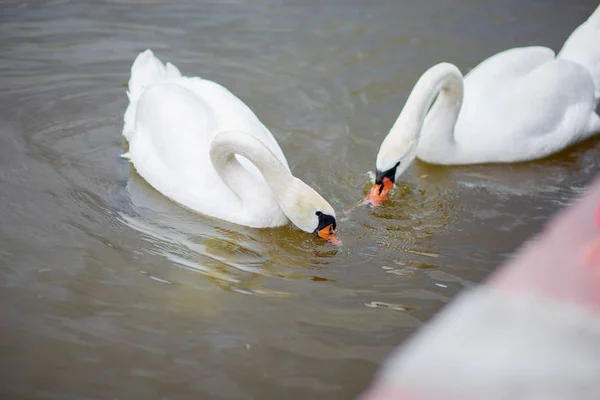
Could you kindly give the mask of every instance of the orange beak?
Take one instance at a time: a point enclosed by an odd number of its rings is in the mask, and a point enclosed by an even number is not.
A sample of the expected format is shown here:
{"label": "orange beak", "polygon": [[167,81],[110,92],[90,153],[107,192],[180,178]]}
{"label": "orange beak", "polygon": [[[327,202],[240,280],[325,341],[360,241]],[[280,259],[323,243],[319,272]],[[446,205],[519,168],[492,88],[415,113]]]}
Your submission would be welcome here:
{"label": "orange beak", "polygon": [[381,183],[376,183],[371,189],[369,194],[362,203],[364,204],[368,204],[374,207],[380,206],[385,199],[388,193],[393,187],[394,183],[388,177],[384,177]]}
{"label": "orange beak", "polygon": [[342,245],[342,241],[338,238],[333,228],[333,224],[331,224],[316,232],[318,236],[337,246],[341,246]]}

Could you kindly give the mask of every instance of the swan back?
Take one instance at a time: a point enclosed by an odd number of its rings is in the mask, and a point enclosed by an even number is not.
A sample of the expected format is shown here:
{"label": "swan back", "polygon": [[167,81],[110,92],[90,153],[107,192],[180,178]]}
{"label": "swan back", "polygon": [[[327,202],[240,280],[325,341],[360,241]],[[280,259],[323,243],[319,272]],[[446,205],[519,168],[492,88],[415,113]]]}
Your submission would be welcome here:
{"label": "swan back", "polygon": [[[288,163],[282,150],[268,129],[263,125],[250,108],[223,86],[217,83],[198,77],[186,77],[181,74],[177,67],[170,63],[163,64],[149,49],[137,56],[132,66],[128,94],[130,102],[125,113],[123,134],[130,142],[132,134],[136,131],[136,121],[147,121],[148,116],[137,118],[138,104],[141,97],[151,97],[144,92],[153,87],[163,85],[170,85],[169,89],[154,93],[153,97],[158,98],[171,96],[173,100],[177,101],[180,95],[186,97],[187,104],[197,101],[202,102],[202,108],[197,110],[196,114],[204,118],[211,118],[198,127],[204,127],[210,123],[210,129],[199,130],[196,134],[203,135],[205,140],[210,142],[219,132],[224,131],[242,130],[262,141],[273,153],[284,166],[289,170]],[[171,104],[164,101],[159,108],[168,110],[164,114],[176,112]],[[187,94],[179,89],[178,94],[172,94],[178,89],[173,84],[187,90]],[[171,121],[168,115],[163,115],[163,121]],[[252,164],[242,161],[246,167]]]}
{"label": "swan back", "polygon": [[465,76],[465,94],[462,108],[455,126],[454,135],[459,147],[454,163],[464,164],[486,162],[516,162],[539,158],[552,154],[597,132],[593,123],[597,117],[594,111],[596,105],[594,83],[586,67],[578,63],[554,57],[551,49],[540,47],[527,47],[513,49],[500,53],[484,61]]}

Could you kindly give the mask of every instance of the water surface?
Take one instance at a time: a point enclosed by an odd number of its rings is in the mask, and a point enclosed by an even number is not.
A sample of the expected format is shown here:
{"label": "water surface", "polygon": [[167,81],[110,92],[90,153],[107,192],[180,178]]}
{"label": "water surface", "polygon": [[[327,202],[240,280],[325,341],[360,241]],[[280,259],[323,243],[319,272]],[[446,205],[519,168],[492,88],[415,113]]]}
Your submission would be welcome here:
{"label": "water surface", "polygon": [[[201,2],[40,0],[3,2],[0,14],[0,393],[4,399],[349,399],[365,388],[384,356],[464,288],[480,282],[521,243],[586,186],[598,171],[599,141],[590,140],[553,157],[533,163],[452,168],[416,163],[403,178],[389,203],[373,211],[359,206],[367,191],[377,151],[420,73],[438,61],[454,62],[465,72],[490,55],[513,46],[546,45],[558,50],[568,35],[597,5],[592,1],[512,1],[424,0],[368,2],[243,1]],[[277,138],[295,175],[309,183],[336,207],[344,247],[338,250],[292,227],[264,230],[246,228],[200,216],[179,208],[149,187],[119,155],[126,149],[121,133],[129,68],[136,55],[148,47],[189,75],[199,75],[224,84],[251,107]]]}

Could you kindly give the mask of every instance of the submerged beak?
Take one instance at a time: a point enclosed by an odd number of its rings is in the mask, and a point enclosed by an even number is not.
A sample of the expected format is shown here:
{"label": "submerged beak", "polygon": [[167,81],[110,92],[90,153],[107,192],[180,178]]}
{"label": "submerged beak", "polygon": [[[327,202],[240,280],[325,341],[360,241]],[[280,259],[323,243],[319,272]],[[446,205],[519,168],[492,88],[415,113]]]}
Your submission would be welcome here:
{"label": "submerged beak", "polygon": [[363,202],[363,204],[373,207],[380,206],[394,185],[397,169],[401,162],[400,160],[393,167],[387,170],[383,171],[376,169],[375,183],[370,192]]}
{"label": "submerged beak", "polygon": [[319,230],[315,230],[314,234],[322,238],[335,245],[336,246],[341,246],[342,242],[337,236],[334,229],[333,228],[333,224],[331,224]]}
{"label": "submerged beak", "polygon": [[394,183],[389,177],[384,177],[380,183],[375,183],[371,189],[369,194],[362,203],[365,204],[370,205],[374,207],[380,206],[385,199],[390,190],[393,188]]}

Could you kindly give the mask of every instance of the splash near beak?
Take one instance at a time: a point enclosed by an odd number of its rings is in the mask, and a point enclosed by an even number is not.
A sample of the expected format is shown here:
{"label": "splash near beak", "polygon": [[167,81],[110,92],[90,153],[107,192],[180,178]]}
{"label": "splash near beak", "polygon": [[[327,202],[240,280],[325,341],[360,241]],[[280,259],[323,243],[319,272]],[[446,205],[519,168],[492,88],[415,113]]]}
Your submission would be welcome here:
{"label": "splash near beak", "polygon": [[316,235],[320,237],[337,246],[341,246],[342,245],[342,241],[338,238],[334,230],[333,225],[334,224],[331,224],[315,232]]}
{"label": "splash near beak", "polygon": [[387,177],[384,177],[381,183],[375,183],[371,189],[369,194],[363,202],[363,204],[370,205],[374,207],[380,206],[385,199],[390,190],[392,189],[394,184],[392,180]]}

